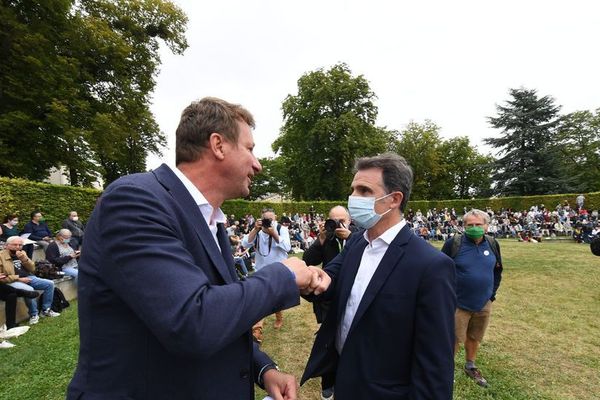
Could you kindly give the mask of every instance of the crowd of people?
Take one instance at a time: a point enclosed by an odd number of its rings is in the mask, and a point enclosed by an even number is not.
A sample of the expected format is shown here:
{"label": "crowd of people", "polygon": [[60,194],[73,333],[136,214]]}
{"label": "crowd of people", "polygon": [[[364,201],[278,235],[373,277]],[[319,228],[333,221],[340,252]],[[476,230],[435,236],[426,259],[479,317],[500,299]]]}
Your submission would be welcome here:
{"label": "crowd of people", "polygon": [[[30,220],[19,230],[19,217],[15,214],[6,215],[0,227],[0,299],[5,302],[6,323],[0,327],[0,348],[7,348],[15,346],[2,338],[17,336],[13,332],[22,332],[16,320],[16,297],[24,298],[29,314],[29,325],[37,324],[40,317],[57,317],[61,314],[53,310],[52,305],[54,300],[55,286],[53,279],[47,279],[36,275],[36,265],[33,260],[34,249],[38,247],[44,250],[40,259],[45,259],[55,267],[60,274],[72,277],[77,283],[78,273],[78,260],[80,256],[80,247],[83,241],[85,227],[78,217],[77,212],[72,211],[62,224],[63,228],[53,234],[45,221],[41,212],[36,210],[30,214]],[[41,291],[41,313],[38,308],[38,291]]]}

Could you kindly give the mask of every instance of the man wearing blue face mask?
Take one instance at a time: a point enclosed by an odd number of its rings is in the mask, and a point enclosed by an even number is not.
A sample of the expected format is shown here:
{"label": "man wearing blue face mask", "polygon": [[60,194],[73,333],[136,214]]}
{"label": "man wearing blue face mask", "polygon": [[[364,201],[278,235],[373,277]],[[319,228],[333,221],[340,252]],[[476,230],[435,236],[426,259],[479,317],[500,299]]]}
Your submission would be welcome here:
{"label": "man wearing blue face mask", "polygon": [[392,153],[386,153],[378,156],[358,159],[348,204],[349,212],[356,225],[365,229],[364,234],[353,235],[338,257],[329,263],[325,269],[332,281],[326,292],[319,296],[306,296],[309,301],[333,300],[330,310],[318,333],[302,380],[331,373],[335,374],[335,400],[358,399],[451,399],[453,383],[454,315],[456,305],[454,264],[451,259],[414,235],[402,216],[410,194],[413,177],[411,168],[402,157]]}

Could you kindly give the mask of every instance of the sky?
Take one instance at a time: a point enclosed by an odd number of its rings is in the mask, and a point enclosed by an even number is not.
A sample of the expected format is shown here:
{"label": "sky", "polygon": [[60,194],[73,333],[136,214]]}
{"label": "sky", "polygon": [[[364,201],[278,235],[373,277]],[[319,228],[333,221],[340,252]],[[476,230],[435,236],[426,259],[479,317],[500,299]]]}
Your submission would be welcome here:
{"label": "sky", "polygon": [[168,142],[161,157],[149,156],[147,168],[155,168],[163,162],[174,163],[174,135],[182,110],[194,100],[207,96],[215,96],[242,105],[253,113],[257,124],[254,134],[256,156],[273,156],[271,145],[278,135],[282,122],[281,105],[286,96],[297,94],[297,81],[305,73],[344,61],[355,75],[364,75],[377,97],[378,115],[377,125],[400,131],[411,121],[420,122],[428,119],[440,126],[442,138],[468,136],[482,153],[492,152],[481,139],[500,135],[499,131],[490,127],[487,118],[496,115],[496,106],[509,100],[509,88],[537,89],[539,95],[551,95],[561,107],[563,113],[600,108],[600,54],[597,50],[600,36],[600,2],[594,0],[548,1],[529,0],[481,1],[378,1],[305,0],[301,1],[222,0],[214,2],[174,0],[189,18],[186,35],[189,47],[183,55],[172,55],[165,46],[161,47],[161,65],[151,109]]}

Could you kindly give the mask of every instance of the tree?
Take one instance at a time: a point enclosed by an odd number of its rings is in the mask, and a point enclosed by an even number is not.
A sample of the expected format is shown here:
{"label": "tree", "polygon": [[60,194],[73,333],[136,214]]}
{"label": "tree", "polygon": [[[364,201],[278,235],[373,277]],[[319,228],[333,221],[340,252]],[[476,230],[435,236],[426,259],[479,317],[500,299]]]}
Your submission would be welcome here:
{"label": "tree", "polygon": [[581,192],[591,192],[600,190],[600,108],[594,113],[590,111],[579,111],[569,114],[563,117],[559,130],[560,150],[565,160],[564,167],[577,183],[577,190]]}
{"label": "tree", "polygon": [[367,80],[361,75],[354,77],[346,64],[339,64],[326,71],[321,69],[304,74],[298,81],[298,95],[287,95],[282,105],[284,122],[279,135],[272,147],[275,152],[279,154],[285,167],[285,185],[291,189],[292,195],[295,199],[311,199],[338,200],[347,197],[353,174],[352,170],[356,157],[372,155],[388,150],[393,135],[385,129],[376,127],[377,108],[374,103],[376,96],[371,90]]}
{"label": "tree", "polygon": [[280,194],[285,195],[289,192],[285,185],[286,177],[285,165],[281,157],[270,158],[261,158],[259,161],[263,168],[262,172],[254,177],[251,185],[249,199],[254,200],[260,199],[271,194]]}
{"label": "tree", "polygon": [[[395,151],[406,159],[413,171],[413,185],[411,197],[416,200],[423,199],[450,198],[452,190],[453,182],[445,182],[441,178],[444,167],[442,161],[439,145],[442,141],[439,135],[439,127],[431,121],[427,120],[422,124],[412,121],[406,127],[400,134],[398,139],[395,144]],[[440,186],[445,186],[445,188],[440,188]]]}
{"label": "tree", "polygon": [[187,19],[181,10],[166,0],[80,0],[49,0],[41,3],[21,0],[4,0],[0,5],[0,17],[3,21],[0,37],[0,140],[1,149],[0,174],[37,180],[45,178],[50,167],[63,165],[67,167],[71,184],[88,184],[101,174],[106,184],[124,174],[145,170],[145,159],[149,152],[159,154],[165,139],[149,110],[150,95],[155,85],[154,77],[160,62],[158,47],[160,39],[175,53],[181,54],[187,46],[184,35]]}
{"label": "tree", "polygon": [[496,149],[500,157],[496,162],[497,171],[493,176],[497,193],[501,195],[530,195],[568,192],[572,186],[562,167],[562,159],[557,145],[557,129],[560,121],[559,114],[560,106],[555,105],[552,97],[547,96],[539,97],[536,91],[522,88],[509,90],[511,98],[506,105],[497,105],[498,117],[489,117],[490,124],[495,128],[502,130],[502,135],[497,138],[487,138],[483,141]]}
{"label": "tree", "polygon": [[490,196],[491,178],[490,178],[493,168],[494,158],[488,155],[483,155],[478,152],[476,147],[471,145],[469,138],[465,136],[453,138],[443,142],[440,146],[440,151],[442,159],[443,171],[443,176],[442,180],[451,183],[452,189],[449,197],[443,197],[448,199],[455,198],[459,198],[463,199],[475,197],[486,197]]}

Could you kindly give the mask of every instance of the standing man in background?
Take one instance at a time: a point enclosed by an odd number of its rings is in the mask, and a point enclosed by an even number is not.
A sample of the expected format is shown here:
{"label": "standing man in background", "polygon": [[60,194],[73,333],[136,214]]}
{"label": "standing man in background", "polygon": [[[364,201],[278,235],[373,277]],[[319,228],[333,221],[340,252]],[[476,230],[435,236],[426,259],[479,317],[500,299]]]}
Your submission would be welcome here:
{"label": "standing man in background", "polygon": [[[256,221],[254,227],[243,239],[242,246],[247,249],[254,247],[255,253],[255,270],[259,271],[265,266],[275,262],[282,262],[288,258],[288,253],[291,249],[291,243],[288,228],[277,223],[277,217],[272,209],[267,208],[262,211],[262,219]],[[264,320],[262,319],[253,326],[253,334],[258,343],[262,342]],[[280,309],[275,313],[276,319],[274,326],[275,329],[281,329],[283,322],[283,314]]]}
{"label": "standing man in background", "polygon": [[483,387],[488,387],[487,381],[482,375],[475,362],[479,347],[489,323],[493,302],[500,284],[503,269],[499,244],[494,238],[485,234],[489,226],[490,218],[487,213],[474,208],[463,216],[464,235],[456,234],[445,242],[442,251],[454,260],[456,267],[456,289],[458,306],[455,316],[456,342],[455,347],[456,354],[460,344],[464,342],[466,362],[464,368],[465,373],[479,385]]}

